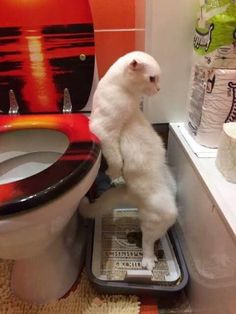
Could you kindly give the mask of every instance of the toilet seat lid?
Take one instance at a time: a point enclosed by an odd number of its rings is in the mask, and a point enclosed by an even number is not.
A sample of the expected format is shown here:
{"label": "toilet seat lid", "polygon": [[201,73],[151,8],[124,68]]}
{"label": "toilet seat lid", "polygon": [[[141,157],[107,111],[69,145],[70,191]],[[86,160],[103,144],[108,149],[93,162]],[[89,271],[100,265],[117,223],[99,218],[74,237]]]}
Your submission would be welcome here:
{"label": "toilet seat lid", "polygon": [[0,185],[0,216],[12,215],[21,212],[28,211],[48,201],[57,197],[81,181],[90,170],[98,158],[100,151],[99,141],[95,135],[90,132],[89,127],[88,118],[81,114],[61,114],[18,116],[0,116],[0,133],[8,131],[12,131],[26,129],[50,129],[63,132],[68,138],[69,144],[65,152],[56,162],[46,169],[36,174],[21,180]]}
{"label": "toilet seat lid", "polygon": [[64,101],[64,90],[68,88],[73,108],[73,112],[90,111],[91,107],[89,100],[93,83],[95,63],[95,46],[93,22],[89,0],[79,0],[61,1],[55,0],[7,1],[0,1],[0,37],[1,41],[0,50],[1,61],[0,66],[0,94],[1,98],[0,109],[3,113],[8,113],[10,103],[9,98],[9,91],[13,90],[19,106],[19,113],[24,114],[32,114],[37,113],[42,114],[62,112]]}

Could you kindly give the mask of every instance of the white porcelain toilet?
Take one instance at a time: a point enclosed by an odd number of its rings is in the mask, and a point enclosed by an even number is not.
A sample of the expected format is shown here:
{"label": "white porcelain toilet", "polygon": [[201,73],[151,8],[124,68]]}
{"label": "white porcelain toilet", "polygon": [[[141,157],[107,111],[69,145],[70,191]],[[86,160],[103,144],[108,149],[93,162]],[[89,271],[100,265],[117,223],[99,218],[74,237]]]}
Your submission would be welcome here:
{"label": "white porcelain toilet", "polygon": [[[0,258],[15,260],[12,273],[12,290],[21,298],[32,302],[43,303],[62,297],[70,288],[77,278],[82,266],[84,250],[86,241],[86,225],[82,218],[78,216],[77,209],[80,200],[85,194],[94,181],[100,165],[99,146],[96,137],[90,133],[88,126],[88,119],[80,114],[68,114],[64,115],[25,116],[4,117],[4,122],[0,126]],[[49,127],[56,117],[60,126]],[[25,129],[22,125],[26,125],[30,129]],[[7,125],[8,132],[3,132]],[[46,124],[47,128],[42,127]],[[60,127],[63,131],[59,131]]]}
{"label": "white porcelain toilet", "polygon": [[[98,140],[89,130],[88,118],[79,112],[87,111],[94,80],[95,57],[93,24],[88,0],[72,0],[69,7],[65,1],[56,9],[58,14],[43,14],[43,10],[39,1],[30,4],[26,1],[22,2],[15,8],[9,3],[4,4],[4,13],[0,22],[0,34],[2,42],[0,49],[1,56],[0,65],[0,233],[0,259],[14,259],[11,281],[12,290],[19,297],[30,302],[45,303],[58,299],[67,293],[77,279],[82,267],[87,234],[86,223],[79,215],[77,210],[80,200],[90,188],[97,174],[100,163],[100,148]],[[8,17],[17,14],[17,26],[14,19]],[[22,27],[18,24],[22,20]]]}

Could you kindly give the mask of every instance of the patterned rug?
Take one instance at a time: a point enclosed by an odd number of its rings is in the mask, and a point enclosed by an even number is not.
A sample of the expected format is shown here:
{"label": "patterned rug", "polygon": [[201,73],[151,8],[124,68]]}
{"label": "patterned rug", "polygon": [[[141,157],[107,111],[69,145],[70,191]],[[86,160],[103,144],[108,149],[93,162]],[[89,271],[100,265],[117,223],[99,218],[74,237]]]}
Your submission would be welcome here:
{"label": "patterned rug", "polygon": [[85,273],[82,273],[78,286],[65,297],[55,302],[44,305],[37,305],[24,302],[12,294],[10,287],[10,277],[12,266],[12,261],[0,260],[0,314],[44,314],[48,313],[57,314],[112,314],[136,314],[140,313],[140,303],[137,296],[129,296],[115,295],[111,296],[98,294],[93,288],[88,281]]}

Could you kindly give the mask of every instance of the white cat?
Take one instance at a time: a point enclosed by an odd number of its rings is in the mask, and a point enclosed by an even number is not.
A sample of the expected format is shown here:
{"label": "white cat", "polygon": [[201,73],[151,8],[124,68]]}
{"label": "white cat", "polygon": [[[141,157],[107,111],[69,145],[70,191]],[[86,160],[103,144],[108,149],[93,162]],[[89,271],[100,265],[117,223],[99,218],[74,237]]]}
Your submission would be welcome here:
{"label": "white cat", "polygon": [[140,103],[142,95],[153,95],[159,91],[159,83],[160,69],[158,63],[149,55],[143,52],[131,52],[118,59],[110,68],[100,81],[94,95],[90,126],[91,130],[97,135],[101,142],[102,151],[108,163],[108,173],[112,179],[122,176],[126,184],[108,190],[99,198],[94,203],[90,204],[84,199],[80,205],[80,211],[84,216],[91,217],[103,214],[112,209],[127,205],[127,202],[138,208],[141,228],[143,235],[142,239],[143,253],[142,266],[152,270],[155,265],[156,258],[154,254],[154,242],[161,237],[176,220],[177,212],[175,201],[175,183],[166,164],[165,157],[165,151],[162,141],[140,110]]}

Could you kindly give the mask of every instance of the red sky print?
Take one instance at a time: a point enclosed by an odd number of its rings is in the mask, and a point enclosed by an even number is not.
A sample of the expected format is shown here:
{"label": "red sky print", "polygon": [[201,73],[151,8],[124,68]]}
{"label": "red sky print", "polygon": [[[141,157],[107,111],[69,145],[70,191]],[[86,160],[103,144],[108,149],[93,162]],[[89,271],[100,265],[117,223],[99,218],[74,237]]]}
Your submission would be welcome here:
{"label": "red sky print", "polygon": [[[68,88],[71,95],[73,107],[77,112],[85,106],[89,96],[93,77],[94,57],[94,40],[92,20],[88,0],[2,0],[1,3],[4,10],[0,10],[0,97],[2,101],[0,105],[0,110],[7,113],[9,106],[8,94],[10,89],[14,90],[20,109],[21,113],[35,112],[40,113],[61,111],[63,104],[63,94],[64,88]],[[82,54],[87,58],[79,58]]]}

